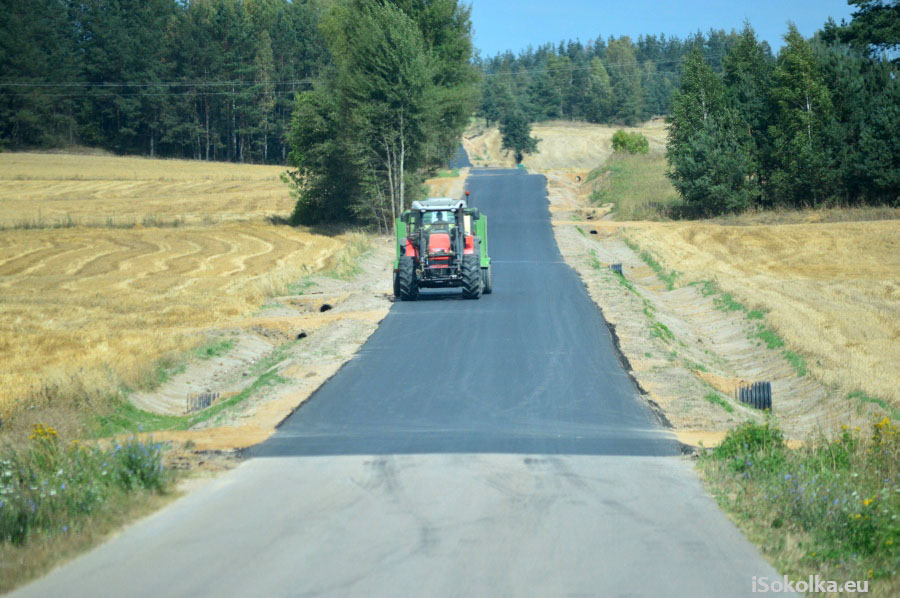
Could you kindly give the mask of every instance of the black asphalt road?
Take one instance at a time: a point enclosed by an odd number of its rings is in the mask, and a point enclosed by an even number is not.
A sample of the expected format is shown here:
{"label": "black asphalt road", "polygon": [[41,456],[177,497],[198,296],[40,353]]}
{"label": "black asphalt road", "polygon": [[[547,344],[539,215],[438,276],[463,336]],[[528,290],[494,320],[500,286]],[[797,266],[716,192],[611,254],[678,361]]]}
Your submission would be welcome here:
{"label": "black asphalt road", "polygon": [[442,453],[502,453],[628,455],[675,455],[677,444],[663,432],[623,368],[603,318],[576,274],[562,260],[551,229],[545,178],[517,170],[474,170],[467,183],[472,202],[488,216],[490,253],[493,260],[494,292],[477,300],[463,300],[458,290],[424,290],[417,302],[397,302],[361,351],[284,423],[274,437],[252,451],[252,456]]}

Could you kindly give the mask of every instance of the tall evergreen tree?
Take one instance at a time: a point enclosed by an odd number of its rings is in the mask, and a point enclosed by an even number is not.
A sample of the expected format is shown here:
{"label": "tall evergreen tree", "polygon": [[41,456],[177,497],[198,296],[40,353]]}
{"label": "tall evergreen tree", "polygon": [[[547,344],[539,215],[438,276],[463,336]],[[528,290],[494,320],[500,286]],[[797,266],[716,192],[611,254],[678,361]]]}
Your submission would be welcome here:
{"label": "tall evergreen tree", "polygon": [[769,133],[772,143],[772,156],[775,168],[767,192],[770,201],[776,204],[799,206],[806,205],[820,205],[826,201],[832,178],[825,149],[825,129],[831,117],[831,99],[811,47],[794,25],[790,24],[788,33],[784,37],[786,44],[779,53],[773,76],[771,96],[775,111]]}
{"label": "tall evergreen tree", "polygon": [[736,110],[739,117],[745,124],[753,145],[750,155],[753,178],[759,190],[765,184],[771,171],[770,157],[772,152],[768,131],[770,125],[771,109],[769,93],[772,83],[774,60],[769,51],[768,45],[757,41],[754,30],[746,23],[736,44],[731,47],[724,59],[724,82],[730,103]]}
{"label": "tall evergreen tree", "polygon": [[696,48],[684,61],[680,88],[673,99],[670,119],[667,157],[670,164],[668,176],[685,201],[700,214],[711,215],[745,209],[752,201],[753,189],[748,177],[751,170],[750,155],[750,139],[735,110],[729,106],[723,84]]}
{"label": "tall evergreen tree", "polygon": [[642,74],[636,58],[631,40],[627,37],[610,40],[606,50],[606,63],[609,74],[614,96],[613,119],[627,125],[634,125],[638,123],[643,115],[643,91],[641,85]]}

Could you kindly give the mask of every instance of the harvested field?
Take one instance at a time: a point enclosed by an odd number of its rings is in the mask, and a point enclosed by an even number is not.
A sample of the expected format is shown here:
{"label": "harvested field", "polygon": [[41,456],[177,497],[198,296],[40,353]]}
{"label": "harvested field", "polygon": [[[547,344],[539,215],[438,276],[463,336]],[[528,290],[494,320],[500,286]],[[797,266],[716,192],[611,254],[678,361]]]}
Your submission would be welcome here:
{"label": "harvested field", "polygon": [[847,392],[861,391],[870,396],[888,400],[895,408],[900,406],[900,376],[896,365],[900,362],[900,227],[896,221],[885,221],[737,227],[703,223],[642,224],[627,227],[627,236],[661,259],[666,269],[679,271],[678,284],[711,279],[750,308],[764,310],[766,323],[785,339],[791,349],[802,354],[812,375]]}
{"label": "harvested field", "polygon": [[200,224],[289,214],[294,202],[280,178],[285,167],[248,165],[178,160],[158,160],[123,157],[28,153],[2,153],[0,157],[0,229],[19,228],[40,228],[79,225],[92,226],[127,227],[137,224],[168,225],[173,223]]}
{"label": "harvested field", "polygon": [[[3,194],[0,222],[13,222],[25,215],[25,206],[77,205],[85,221],[119,213],[117,206],[131,202],[142,207],[153,201],[163,217],[185,217],[189,223],[226,214],[225,223],[171,227],[84,227],[0,230],[0,354],[0,417],[6,418],[23,405],[68,402],[88,403],[114,393],[124,385],[134,388],[148,385],[158,376],[157,361],[200,344],[205,329],[249,313],[270,296],[286,292],[289,284],[324,268],[349,264],[367,242],[363,235],[353,233],[328,236],[266,222],[261,215],[290,212],[291,203],[287,188],[277,179],[277,168],[122,158],[39,154],[0,154]],[[42,169],[56,177],[36,182],[36,171]],[[6,190],[19,187],[17,199],[8,202]],[[74,179],[77,170],[85,180]]]}
{"label": "harvested field", "polygon": [[[666,131],[664,121],[655,120],[640,127],[623,127],[564,121],[550,121],[532,125],[532,136],[539,138],[538,153],[525,156],[522,164],[530,170],[591,170],[612,154],[612,136],[619,129],[640,132],[647,138],[653,153],[664,152],[666,140]],[[511,154],[501,149],[501,135],[495,126],[477,134],[465,137],[464,145],[474,166],[492,166],[515,167],[515,161]]]}

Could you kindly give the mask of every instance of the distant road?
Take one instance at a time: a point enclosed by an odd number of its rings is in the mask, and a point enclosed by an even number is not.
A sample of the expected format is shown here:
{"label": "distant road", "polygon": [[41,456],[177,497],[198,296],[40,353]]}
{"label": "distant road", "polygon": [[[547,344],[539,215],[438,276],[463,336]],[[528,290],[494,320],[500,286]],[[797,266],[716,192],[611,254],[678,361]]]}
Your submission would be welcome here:
{"label": "distant road", "polygon": [[20,595],[215,596],[731,596],[750,595],[752,577],[776,575],[705,494],[671,434],[660,426],[621,366],[603,318],[575,273],[562,261],[551,230],[544,178],[514,170],[474,170],[468,184],[475,204],[489,217],[489,250],[494,260],[494,293],[475,301],[462,300],[457,291],[425,290],[418,302],[397,303],[358,355],[283,424],[274,438],[252,450],[250,461],[25,590]]}

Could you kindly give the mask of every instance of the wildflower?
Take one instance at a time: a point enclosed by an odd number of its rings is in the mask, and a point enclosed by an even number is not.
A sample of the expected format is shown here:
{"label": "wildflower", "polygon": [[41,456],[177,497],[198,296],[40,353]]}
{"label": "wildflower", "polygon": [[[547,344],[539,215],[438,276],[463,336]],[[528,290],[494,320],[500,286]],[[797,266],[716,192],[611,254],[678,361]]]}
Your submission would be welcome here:
{"label": "wildflower", "polygon": [[866,508],[867,507],[872,503],[874,499],[873,498],[870,498],[863,500],[863,504]]}
{"label": "wildflower", "polygon": [[[888,539],[885,544],[889,546],[893,545],[893,541],[892,539]],[[0,507],[2,507],[2,501],[0,501]]]}
{"label": "wildflower", "polygon": [[65,483],[62,483],[60,488],[62,491],[66,490],[66,486],[67,487]]}
{"label": "wildflower", "polygon": [[68,526],[64,525],[62,529],[65,534],[68,530]]}
{"label": "wildflower", "polygon": [[857,520],[862,518],[862,515],[860,513],[856,513],[858,514],[855,514],[854,518],[857,519]]}
{"label": "wildflower", "polygon": [[833,502],[833,505],[837,505],[839,503],[839,499],[835,498]]}
{"label": "wildflower", "polygon": [[791,474],[785,474],[784,479],[787,480],[791,479],[792,478]]}

